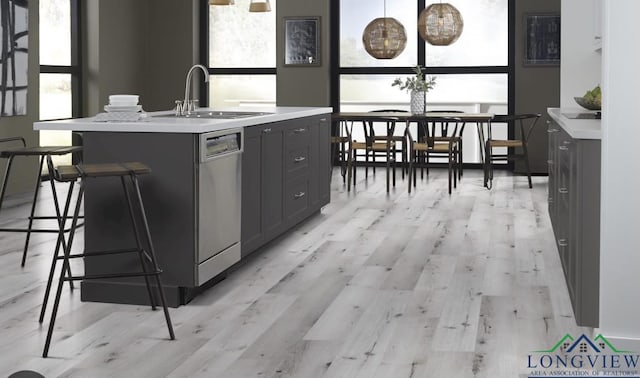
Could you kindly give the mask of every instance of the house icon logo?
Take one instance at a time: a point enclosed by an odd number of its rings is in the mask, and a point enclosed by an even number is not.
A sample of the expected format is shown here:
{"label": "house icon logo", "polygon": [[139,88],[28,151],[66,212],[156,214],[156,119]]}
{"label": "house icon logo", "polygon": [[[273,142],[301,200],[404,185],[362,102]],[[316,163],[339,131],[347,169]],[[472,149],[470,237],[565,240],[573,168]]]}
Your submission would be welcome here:
{"label": "house icon logo", "polygon": [[599,376],[608,377],[623,375],[629,377],[640,377],[640,356],[637,352],[618,349],[600,333],[593,339],[584,334],[574,338],[571,334],[566,334],[549,349],[533,351],[527,357],[527,366],[530,378],[545,377],[555,377],[569,374],[575,377]]}

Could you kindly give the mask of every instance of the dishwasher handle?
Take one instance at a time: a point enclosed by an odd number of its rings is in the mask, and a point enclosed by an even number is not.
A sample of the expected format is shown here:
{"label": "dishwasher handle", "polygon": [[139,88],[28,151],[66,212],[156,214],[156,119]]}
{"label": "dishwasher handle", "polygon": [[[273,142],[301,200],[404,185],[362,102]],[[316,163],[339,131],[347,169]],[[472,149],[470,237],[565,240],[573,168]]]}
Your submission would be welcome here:
{"label": "dishwasher handle", "polygon": [[205,133],[200,135],[200,162],[203,163],[219,158],[231,155],[243,153],[243,129],[234,129],[215,132]]}

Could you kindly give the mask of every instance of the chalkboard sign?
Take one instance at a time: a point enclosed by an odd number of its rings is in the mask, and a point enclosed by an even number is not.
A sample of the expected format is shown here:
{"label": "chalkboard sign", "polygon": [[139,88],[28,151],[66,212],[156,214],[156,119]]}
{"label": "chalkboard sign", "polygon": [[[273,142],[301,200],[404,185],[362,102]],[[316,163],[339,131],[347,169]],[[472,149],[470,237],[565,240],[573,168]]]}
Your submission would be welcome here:
{"label": "chalkboard sign", "polygon": [[307,66],[320,66],[320,39],[319,35],[320,31],[320,17],[285,17],[284,22],[285,43],[284,54],[284,65]]}
{"label": "chalkboard sign", "polygon": [[526,32],[525,37],[524,65],[560,65],[560,15],[552,14],[545,14],[531,15],[525,15]]}

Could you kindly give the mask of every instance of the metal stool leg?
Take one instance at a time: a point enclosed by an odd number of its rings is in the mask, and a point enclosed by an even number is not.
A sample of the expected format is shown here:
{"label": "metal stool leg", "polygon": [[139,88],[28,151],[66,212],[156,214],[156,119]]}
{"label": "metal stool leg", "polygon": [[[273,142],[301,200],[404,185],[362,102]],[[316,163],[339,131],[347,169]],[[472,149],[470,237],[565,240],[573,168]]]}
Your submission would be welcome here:
{"label": "metal stool leg", "polygon": [[[73,180],[70,184],[62,216],[58,220],[60,230],[53,255],[51,266],[49,274],[39,318],[39,323],[43,322],[53,280],[57,261],[60,257],[59,253],[61,246],[63,253],[66,249],[66,244],[64,238],[64,229],[69,210],[72,195],[75,182],[74,184]],[[69,281],[70,289],[74,289],[73,281]],[[70,277],[71,275],[70,265],[67,266],[68,271],[67,272]],[[52,179],[52,186],[54,185]]]}
{"label": "metal stool leg", "polygon": [[0,194],[0,207],[1,209],[2,205],[4,198],[8,181],[9,174],[11,169],[14,156],[10,156],[7,160],[6,168],[5,173],[3,179],[2,186]]}
{"label": "metal stool leg", "polygon": [[[131,174],[130,178],[136,193],[137,199],[139,206],[141,221],[142,219],[143,229],[149,248],[149,253],[151,260],[151,262],[156,272],[160,272],[157,262],[148,224],[141,194],[136,174]],[[156,281],[160,295],[161,303],[163,307],[165,317],[171,340],[175,340],[175,336],[170,317],[167,306],[164,292],[159,273],[155,275]]]}
{"label": "metal stool leg", "polygon": [[[63,266],[60,274],[55,298],[44,349],[43,353],[43,357],[47,357],[50,345],[60,300],[63,284],[65,280],[65,274],[70,271],[69,266],[70,265],[69,260],[70,251],[77,226],[81,204],[84,192],[84,182],[80,181],[80,187],[72,221],[69,238],[65,250],[64,248]],[[64,233],[64,228],[59,232]],[[69,274],[69,281],[72,277]]]}
{"label": "metal stool leg", "polygon": [[[127,189],[125,181],[124,176],[120,177],[122,183],[123,191],[127,204],[133,229],[139,256],[141,267],[143,272],[148,273],[148,272],[144,258],[144,253],[141,241],[139,235],[140,235],[137,223],[135,219],[134,212],[131,201],[129,193]],[[156,310],[155,300],[152,291],[149,280],[149,278],[146,274],[144,277],[151,306],[154,311]]]}
{"label": "metal stool leg", "polygon": [[43,154],[40,158],[39,167],[37,173],[37,177],[35,186],[30,214],[28,222],[27,230],[23,254],[21,262],[21,266],[24,267],[26,260],[27,253],[28,247],[30,240],[31,232],[33,224],[33,219],[35,215],[35,210],[41,182],[41,174],[45,157]]}

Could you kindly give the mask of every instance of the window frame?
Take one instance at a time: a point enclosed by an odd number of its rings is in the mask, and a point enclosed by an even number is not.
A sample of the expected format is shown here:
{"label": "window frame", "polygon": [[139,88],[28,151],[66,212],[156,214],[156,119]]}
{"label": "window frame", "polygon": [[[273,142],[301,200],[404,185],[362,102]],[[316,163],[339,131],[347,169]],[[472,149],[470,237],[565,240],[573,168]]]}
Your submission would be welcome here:
{"label": "window frame", "polygon": [[[426,42],[420,38],[417,39],[417,46],[407,46],[407,48],[417,48],[417,64],[426,67],[426,75],[461,74],[506,74],[508,83],[507,94],[507,107],[510,114],[515,113],[515,0],[507,0],[508,10],[508,62],[506,66],[426,66]],[[331,44],[330,52],[331,76],[331,104],[335,112],[340,112],[340,76],[345,75],[356,75],[360,74],[375,75],[413,75],[412,67],[340,67],[340,0],[332,2],[331,13],[331,30],[330,34]],[[426,0],[417,0],[417,15],[426,8]]]}
{"label": "window frame", "polygon": [[[199,54],[200,56],[199,63],[206,67],[210,75],[277,75],[277,62],[275,67],[266,67],[236,68],[232,67],[216,68],[209,65],[210,60],[209,57],[210,52],[209,49],[209,29],[210,25],[209,8],[208,0],[200,0],[200,33]],[[200,103],[210,107],[209,100],[209,84],[200,87],[199,95]]]}
{"label": "window frame", "polygon": [[71,78],[72,118],[78,118],[82,116],[82,81],[81,77],[82,73],[82,56],[80,32],[81,22],[80,18],[81,12],[81,0],[69,0],[70,12],[71,59],[69,66],[63,65],[46,65],[40,64],[39,69],[39,74],[70,74]]}

